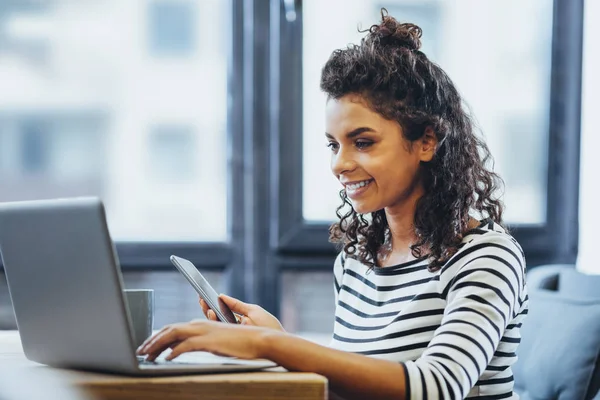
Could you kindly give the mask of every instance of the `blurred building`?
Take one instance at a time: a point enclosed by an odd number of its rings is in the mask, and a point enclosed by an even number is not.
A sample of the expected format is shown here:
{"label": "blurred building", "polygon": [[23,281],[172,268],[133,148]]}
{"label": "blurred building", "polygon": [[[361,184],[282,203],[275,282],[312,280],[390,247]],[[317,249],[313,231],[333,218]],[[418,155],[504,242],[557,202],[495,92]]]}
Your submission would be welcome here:
{"label": "blurred building", "polygon": [[226,145],[227,59],[229,41],[229,6],[227,1],[161,0],[130,1],[104,0],[3,0],[0,6],[0,201],[98,194],[105,200],[111,230],[116,240],[218,240],[226,238]]}

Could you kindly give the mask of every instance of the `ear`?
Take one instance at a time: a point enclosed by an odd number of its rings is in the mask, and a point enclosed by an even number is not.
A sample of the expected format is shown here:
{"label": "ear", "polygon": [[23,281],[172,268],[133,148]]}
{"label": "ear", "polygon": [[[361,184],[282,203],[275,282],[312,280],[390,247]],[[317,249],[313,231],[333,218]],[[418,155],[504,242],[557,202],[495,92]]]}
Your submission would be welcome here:
{"label": "ear", "polygon": [[432,127],[427,127],[423,136],[420,140],[420,161],[427,162],[431,161],[434,155],[437,148],[438,142],[437,138],[434,131],[433,131]]}

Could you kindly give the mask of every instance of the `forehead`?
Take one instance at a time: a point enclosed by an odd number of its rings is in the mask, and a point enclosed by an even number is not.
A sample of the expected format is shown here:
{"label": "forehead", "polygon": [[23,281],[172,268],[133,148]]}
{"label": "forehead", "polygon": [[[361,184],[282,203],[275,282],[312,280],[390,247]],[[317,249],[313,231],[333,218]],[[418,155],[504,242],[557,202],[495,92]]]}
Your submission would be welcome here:
{"label": "forehead", "polygon": [[371,109],[367,102],[361,97],[357,95],[347,95],[338,99],[328,99],[326,106],[326,132],[332,135],[340,135],[362,127],[367,127],[372,129],[377,132],[383,132],[392,129],[394,130],[399,127],[398,123],[394,121],[390,121],[386,119],[378,113]]}

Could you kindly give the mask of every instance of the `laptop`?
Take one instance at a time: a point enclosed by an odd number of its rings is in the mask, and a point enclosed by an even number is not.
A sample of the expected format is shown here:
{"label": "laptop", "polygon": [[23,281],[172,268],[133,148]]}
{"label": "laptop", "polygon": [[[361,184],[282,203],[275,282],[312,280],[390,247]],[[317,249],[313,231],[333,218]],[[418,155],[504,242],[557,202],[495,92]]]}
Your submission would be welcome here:
{"label": "laptop", "polygon": [[135,355],[133,332],[123,290],[123,282],[117,255],[109,233],[103,204],[99,198],[88,197],[0,203],[0,251],[24,352],[29,360],[56,367],[137,375],[170,375],[188,373],[208,373],[259,370],[277,365],[267,360],[244,360],[203,353],[193,353],[193,357],[180,357],[184,360],[148,362]]}

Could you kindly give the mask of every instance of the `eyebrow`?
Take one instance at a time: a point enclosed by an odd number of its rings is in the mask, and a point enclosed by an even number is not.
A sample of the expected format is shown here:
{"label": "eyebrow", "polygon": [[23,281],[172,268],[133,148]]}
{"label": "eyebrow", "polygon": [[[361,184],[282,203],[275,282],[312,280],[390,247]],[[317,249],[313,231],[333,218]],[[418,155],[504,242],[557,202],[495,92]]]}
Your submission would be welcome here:
{"label": "eyebrow", "polygon": [[[375,132],[375,130],[371,128],[367,127],[359,127],[347,133],[346,134],[346,138],[351,139],[365,132]],[[333,135],[330,135],[332,134],[325,132],[325,136],[330,139],[334,139]]]}

